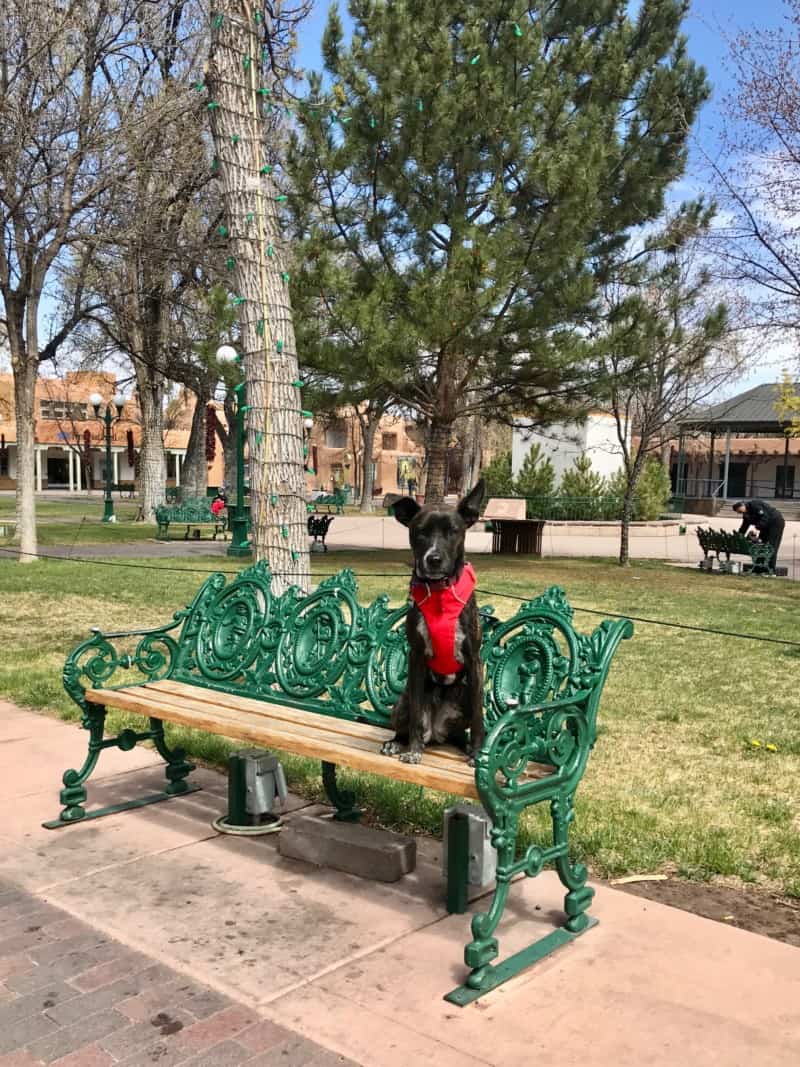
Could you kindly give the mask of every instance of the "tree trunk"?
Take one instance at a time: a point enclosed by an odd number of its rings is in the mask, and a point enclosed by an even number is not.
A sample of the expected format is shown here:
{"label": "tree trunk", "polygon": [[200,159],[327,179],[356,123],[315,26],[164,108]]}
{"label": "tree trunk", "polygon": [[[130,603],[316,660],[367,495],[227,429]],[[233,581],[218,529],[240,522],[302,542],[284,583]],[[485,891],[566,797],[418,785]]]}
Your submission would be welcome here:
{"label": "tree trunk", "polygon": [[35,388],[38,372],[38,362],[22,354],[12,357],[16,419],[17,450],[16,463],[16,502],[17,536],[19,543],[19,561],[23,563],[36,562],[37,544],[37,535],[35,509]]}
{"label": "tree trunk", "polygon": [[[214,24],[207,76],[212,130],[225,208],[224,232],[241,319],[241,345],[245,377],[250,480],[251,538],[255,559],[268,561],[273,575],[272,590],[278,595],[293,584],[309,590],[310,571],[305,498],[302,409],[289,289],[288,252],[282,247],[278,217],[279,191],[264,153],[264,88],[275,89],[272,72],[258,73],[262,44],[256,19],[242,20],[242,7],[231,0],[222,0]],[[267,144],[274,143],[274,129],[267,132]]]}
{"label": "tree trunk", "polygon": [[621,521],[619,563],[621,567],[629,565],[629,528],[632,520],[636,489],[637,489],[644,463],[644,454],[640,453],[635,460],[629,476],[624,495]]}
{"label": "tree trunk", "polygon": [[186,453],[181,472],[182,495],[184,499],[199,497],[205,497],[208,483],[208,466],[206,456],[206,432],[207,422],[206,413],[211,391],[202,388],[196,395],[196,401]]}
{"label": "tree trunk", "polygon": [[461,488],[461,496],[466,496],[477,480],[478,473],[481,465],[481,451],[482,421],[479,415],[476,414],[468,417],[466,426],[465,441]]}
{"label": "tree trunk", "polygon": [[155,508],[165,501],[166,464],[163,437],[163,380],[157,370],[150,371],[137,361],[138,390],[141,416],[141,440],[140,463],[141,499],[140,521],[155,523]]}
{"label": "tree trunk", "polygon": [[382,414],[380,410],[375,411],[369,410],[366,420],[362,427],[363,444],[362,463],[362,490],[360,504],[360,513],[371,513],[373,509],[374,471],[373,454],[375,438]]}
{"label": "tree trunk", "polygon": [[427,475],[425,493],[425,503],[442,503],[446,494],[446,487],[445,483],[447,463],[447,457],[451,432],[451,423],[444,424],[438,421],[434,415],[428,438],[427,454],[426,459]]}

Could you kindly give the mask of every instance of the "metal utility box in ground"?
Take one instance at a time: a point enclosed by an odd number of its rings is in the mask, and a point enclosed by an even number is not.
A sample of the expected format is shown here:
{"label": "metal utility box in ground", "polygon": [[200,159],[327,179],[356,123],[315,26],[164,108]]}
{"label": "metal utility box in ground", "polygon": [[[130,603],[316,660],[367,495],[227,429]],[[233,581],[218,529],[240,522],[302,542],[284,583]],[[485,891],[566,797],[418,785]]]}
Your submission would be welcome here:
{"label": "metal utility box in ground", "polygon": [[448,844],[450,836],[450,824],[455,814],[466,816],[468,827],[468,866],[467,881],[470,886],[485,886],[493,881],[496,873],[497,853],[490,840],[491,821],[485,810],[481,806],[464,803],[459,803],[445,811],[444,820],[443,849],[443,871],[447,876],[448,868]]}
{"label": "metal utility box in ground", "polygon": [[288,792],[283,769],[276,756],[259,749],[248,749],[235,752],[229,758],[229,807],[228,820],[231,825],[259,824],[263,816],[271,814],[276,798],[282,802],[286,800]]}

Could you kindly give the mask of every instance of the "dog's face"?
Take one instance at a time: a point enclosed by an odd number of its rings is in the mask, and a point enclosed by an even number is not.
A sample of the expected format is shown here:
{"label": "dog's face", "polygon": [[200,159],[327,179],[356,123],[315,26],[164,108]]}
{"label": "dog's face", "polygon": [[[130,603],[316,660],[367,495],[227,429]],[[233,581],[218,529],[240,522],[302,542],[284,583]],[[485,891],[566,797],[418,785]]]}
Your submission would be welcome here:
{"label": "dog's face", "polygon": [[454,508],[439,504],[421,506],[414,500],[408,497],[402,497],[393,502],[392,507],[396,519],[409,530],[409,539],[413,554],[416,575],[423,580],[434,581],[449,577],[462,567],[464,558],[465,531],[477,521],[484,494],[484,483],[482,478],[465,498]]}

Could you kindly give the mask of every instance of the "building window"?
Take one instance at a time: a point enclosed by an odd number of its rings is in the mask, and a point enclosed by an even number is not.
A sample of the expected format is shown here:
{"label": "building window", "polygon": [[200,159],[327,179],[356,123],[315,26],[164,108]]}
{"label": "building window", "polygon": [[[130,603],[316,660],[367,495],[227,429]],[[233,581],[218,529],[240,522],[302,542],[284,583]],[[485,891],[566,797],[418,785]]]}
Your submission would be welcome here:
{"label": "building window", "polygon": [[396,451],[398,447],[398,437],[397,433],[382,433],[382,449],[389,451]]}
{"label": "building window", "polygon": [[7,447],[2,447],[0,450],[0,477],[8,477],[9,473],[9,451]]}
{"label": "building window", "polygon": [[342,449],[347,447],[347,424],[342,421],[338,421],[331,424],[325,431],[325,443],[328,448]]}
{"label": "building window", "polygon": [[84,404],[59,400],[40,400],[40,418],[47,420],[64,420],[83,421],[86,417],[86,408]]}

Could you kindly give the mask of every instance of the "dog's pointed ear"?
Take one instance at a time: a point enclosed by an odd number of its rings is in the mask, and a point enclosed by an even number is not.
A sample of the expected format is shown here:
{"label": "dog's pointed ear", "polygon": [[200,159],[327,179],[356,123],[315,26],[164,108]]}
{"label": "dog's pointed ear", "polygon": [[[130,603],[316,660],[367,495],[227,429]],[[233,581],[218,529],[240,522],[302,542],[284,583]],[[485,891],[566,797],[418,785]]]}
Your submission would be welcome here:
{"label": "dog's pointed ear", "polygon": [[396,494],[388,494],[384,499],[384,506],[390,509],[392,513],[398,522],[407,527],[409,526],[414,517],[420,509],[420,505],[414,499]]}
{"label": "dog's pointed ear", "polygon": [[485,490],[484,480],[480,479],[470,492],[460,501],[457,507],[457,511],[467,527],[471,527],[479,518]]}

